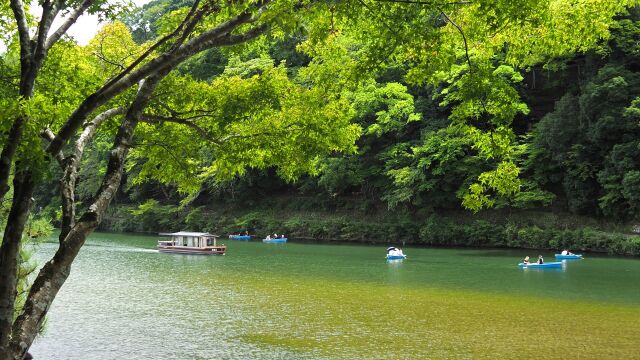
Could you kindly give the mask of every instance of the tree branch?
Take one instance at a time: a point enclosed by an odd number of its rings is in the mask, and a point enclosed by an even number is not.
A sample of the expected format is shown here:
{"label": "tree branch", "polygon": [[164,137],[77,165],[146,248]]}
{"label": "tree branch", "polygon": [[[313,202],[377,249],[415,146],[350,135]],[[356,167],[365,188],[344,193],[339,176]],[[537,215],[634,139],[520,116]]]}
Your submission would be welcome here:
{"label": "tree branch", "polygon": [[198,5],[199,7],[200,0],[196,0],[187,16],[181,25],[184,29],[180,37],[172,46],[170,52],[177,50],[184,42],[188,36],[192,33],[195,27],[205,14],[211,11],[219,11],[220,9],[216,4],[209,2],[204,4],[203,8],[196,12]]}
{"label": "tree branch", "polygon": [[[170,122],[179,124],[187,126],[193,129],[204,139],[219,145],[223,144],[219,140],[213,137],[205,130],[193,122],[188,119],[183,119],[175,116],[169,117],[151,114],[142,114],[141,121],[151,124],[160,124],[164,122]],[[206,116],[206,115],[192,117],[191,119]]]}
{"label": "tree branch", "polygon": [[53,21],[59,10],[56,4],[53,4],[51,0],[45,0],[42,5],[42,13],[40,22],[35,36],[36,40],[34,51],[34,61],[38,64],[42,63],[46,55],[47,50],[46,43],[48,33]]}
{"label": "tree branch", "polygon": [[[50,142],[55,136],[51,129],[49,128],[45,128],[40,134],[42,138]],[[59,151],[59,152],[55,154],[55,158],[60,165],[63,166],[64,162],[64,155],[62,151]]]}
{"label": "tree branch", "polygon": [[247,139],[265,136],[281,135],[283,131],[289,130],[297,126],[297,124],[289,124],[281,129],[274,131],[267,131],[250,134],[245,135],[241,134],[232,134],[225,137],[219,140],[220,144],[223,144],[233,139],[239,139],[237,138]]}
{"label": "tree branch", "polygon": [[[47,149],[48,153],[56,153],[73,134],[91,112],[142,79],[156,73],[169,70],[189,57],[198,52],[217,46],[227,46],[250,40],[265,32],[268,27],[264,26],[256,27],[241,35],[229,36],[229,33],[241,25],[257,20],[248,12],[244,12],[191,40],[173,52],[163,54],[145,64],[128,74],[122,75],[128,72],[129,68],[88,97],[81,104],[65,123]],[[262,4],[268,4],[270,0],[264,0]]]}
{"label": "tree branch", "polygon": [[84,0],[77,8],[72,11],[65,21],[54,33],[49,36],[44,45],[44,49],[48,51],[68,30],[86,10],[90,7],[94,0]]}
{"label": "tree branch", "polygon": [[174,31],[166,35],[157,41],[142,54],[125,69],[120,73],[112,79],[107,82],[101,89],[107,89],[119,81],[133,71],[134,68],[138,65],[158,48],[169,40],[177,35],[181,32],[183,27],[187,24],[193,15],[196,10],[199,3],[199,0],[193,4],[193,5],[190,11],[182,22],[178,26]]}
{"label": "tree branch", "polygon": [[23,58],[28,59],[30,56],[30,42],[29,29],[23,3],[22,0],[11,0],[10,5],[13,11],[15,20],[17,25],[20,43],[21,51],[21,59]]}
{"label": "tree branch", "polygon": [[169,122],[184,125],[193,129],[199,134],[202,139],[209,141],[217,145],[222,145],[231,140],[241,138],[245,139],[266,136],[281,135],[283,131],[287,131],[298,124],[290,124],[280,129],[273,131],[267,131],[250,134],[231,134],[219,139],[214,137],[205,130],[196,124],[191,120],[208,116],[207,114],[196,115],[186,118],[181,118],[174,116],[169,117],[152,114],[143,114],[141,117],[141,121],[151,124],[160,124],[164,122]]}
{"label": "tree branch", "polygon": [[471,75],[472,71],[472,65],[469,53],[468,45],[466,37],[462,28],[453,21],[444,11],[439,8],[438,9],[448,22],[450,23],[458,30],[462,37],[464,42],[465,52],[466,59],[469,67],[469,72]]}
{"label": "tree branch", "polygon": [[[229,36],[232,31],[244,24],[256,22],[266,7],[272,0],[262,0],[257,10],[255,15],[250,11],[243,12],[221,24],[193,39],[180,48],[177,52],[182,57],[188,56],[208,48],[214,45],[219,45],[215,42],[222,37]],[[235,43],[228,43],[226,44],[218,44],[223,46],[233,44]]]}
{"label": "tree branch", "polygon": [[87,123],[82,133],[76,141],[71,155],[64,160],[65,165],[64,174],[60,180],[60,184],[62,203],[62,211],[61,231],[59,235],[59,241],[62,242],[71,230],[75,224],[75,190],[78,174],[78,168],[82,158],[85,147],[94,136],[96,131],[101,124],[108,119],[114,116],[124,114],[127,108],[121,107],[117,107],[105,111],[98,115],[92,121]]}
{"label": "tree branch", "polygon": [[121,70],[125,70],[125,66],[120,63],[115,62],[108,59],[107,58],[104,54],[97,52],[92,53],[99,59],[108,64],[121,69]]}

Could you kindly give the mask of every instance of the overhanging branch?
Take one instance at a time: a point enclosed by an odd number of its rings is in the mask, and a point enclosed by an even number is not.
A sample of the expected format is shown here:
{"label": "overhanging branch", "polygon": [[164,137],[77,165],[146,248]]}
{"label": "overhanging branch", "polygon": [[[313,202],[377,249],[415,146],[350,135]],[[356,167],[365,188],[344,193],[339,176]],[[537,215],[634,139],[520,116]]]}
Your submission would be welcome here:
{"label": "overhanging branch", "polygon": [[[217,46],[228,46],[253,39],[266,31],[267,26],[258,26],[240,35],[229,35],[232,31],[242,25],[257,20],[250,12],[244,12],[189,41],[174,52],[165,53],[134,70],[131,66],[120,75],[110,81],[84,100],[65,123],[47,148],[47,153],[57,153],[75,132],[89,114],[97,108],[141,80],[154,74],[170,70],[194,54],[201,51]],[[254,11],[259,11],[271,1],[264,0],[261,7]]]}
{"label": "overhanging branch", "polygon": [[469,68],[469,72],[471,75],[472,71],[472,65],[469,53],[468,45],[465,33],[464,32],[461,27],[452,20],[444,11],[439,8],[438,9],[448,22],[452,24],[458,31],[461,35],[463,39],[465,50],[465,54],[466,58]]}
{"label": "overhanging branch", "polygon": [[190,117],[182,118],[175,116],[170,116],[170,117],[152,114],[143,114],[141,117],[141,121],[151,124],[160,124],[164,122],[176,123],[177,124],[184,125],[191,128],[196,131],[201,138],[217,145],[222,145],[233,139],[247,139],[265,136],[278,136],[296,126],[298,124],[290,124],[280,129],[254,133],[250,134],[231,134],[221,138],[215,138],[204,129],[191,120],[209,116],[208,114],[203,114],[195,115]]}
{"label": "overhanging branch", "polygon": [[78,7],[71,12],[64,22],[56,31],[52,33],[46,41],[44,45],[45,50],[49,50],[68,30],[86,10],[90,7],[94,0],[84,0]]}
{"label": "overhanging branch", "polygon": [[190,20],[194,14],[200,1],[196,1],[193,5],[190,11],[182,22],[178,26],[174,31],[166,35],[158,40],[134,61],[125,69],[120,73],[112,79],[107,82],[100,90],[107,89],[119,81],[132,72],[135,67],[137,66],[150,55],[158,48],[172,38],[178,35]]}
{"label": "overhanging branch", "polygon": [[223,145],[221,141],[213,137],[205,130],[190,120],[206,116],[206,115],[195,116],[187,119],[175,116],[169,117],[151,114],[142,114],[141,121],[151,124],[160,124],[164,122],[169,122],[184,125],[193,129],[197,132],[200,137],[206,140],[219,145]]}

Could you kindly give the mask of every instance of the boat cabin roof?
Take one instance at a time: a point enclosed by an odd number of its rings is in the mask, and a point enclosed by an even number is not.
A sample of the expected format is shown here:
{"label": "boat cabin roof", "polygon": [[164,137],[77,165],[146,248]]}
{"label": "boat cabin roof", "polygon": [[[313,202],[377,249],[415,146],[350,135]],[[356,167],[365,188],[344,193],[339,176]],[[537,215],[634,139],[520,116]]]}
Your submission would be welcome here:
{"label": "boat cabin roof", "polygon": [[169,233],[161,233],[158,235],[165,236],[184,236],[203,237],[220,237],[217,235],[215,235],[204,232],[195,232],[179,231],[181,232]]}

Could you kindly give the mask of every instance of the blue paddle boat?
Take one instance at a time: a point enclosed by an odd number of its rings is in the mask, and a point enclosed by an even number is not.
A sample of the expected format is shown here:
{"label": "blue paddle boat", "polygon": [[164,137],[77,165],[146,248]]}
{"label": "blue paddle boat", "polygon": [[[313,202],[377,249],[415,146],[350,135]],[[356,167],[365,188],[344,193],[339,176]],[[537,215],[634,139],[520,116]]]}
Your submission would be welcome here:
{"label": "blue paddle boat", "polygon": [[387,249],[387,253],[386,258],[388,261],[393,260],[403,260],[407,258],[407,257],[402,251],[402,250],[395,247],[388,247]]}
{"label": "blue paddle boat", "polygon": [[572,260],[583,259],[583,255],[581,254],[569,254],[565,255],[559,254],[555,254],[556,261],[557,260]]}
{"label": "blue paddle boat", "polygon": [[229,239],[233,240],[237,240],[248,241],[252,238],[251,237],[250,235],[229,235]]}
{"label": "blue paddle boat", "polygon": [[517,265],[521,268],[562,268],[562,262],[550,262],[548,263],[539,264],[537,263],[530,263],[526,264],[524,263],[520,263]]}
{"label": "blue paddle boat", "polygon": [[263,239],[262,242],[265,243],[286,243],[288,239],[286,238],[272,238],[270,239]]}

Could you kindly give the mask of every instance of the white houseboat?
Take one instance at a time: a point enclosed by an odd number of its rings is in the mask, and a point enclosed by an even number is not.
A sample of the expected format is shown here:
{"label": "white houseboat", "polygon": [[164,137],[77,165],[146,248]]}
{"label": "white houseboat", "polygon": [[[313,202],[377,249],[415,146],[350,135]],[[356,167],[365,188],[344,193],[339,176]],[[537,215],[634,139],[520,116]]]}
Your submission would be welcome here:
{"label": "white houseboat", "polygon": [[160,233],[161,236],[169,236],[170,240],[160,240],[157,247],[159,252],[170,253],[194,254],[207,255],[224,255],[226,251],[226,245],[217,245],[216,240],[218,236],[207,233],[197,232],[182,232],[170,233]]}

